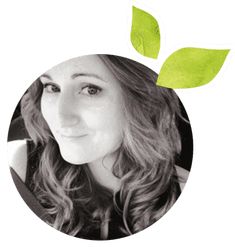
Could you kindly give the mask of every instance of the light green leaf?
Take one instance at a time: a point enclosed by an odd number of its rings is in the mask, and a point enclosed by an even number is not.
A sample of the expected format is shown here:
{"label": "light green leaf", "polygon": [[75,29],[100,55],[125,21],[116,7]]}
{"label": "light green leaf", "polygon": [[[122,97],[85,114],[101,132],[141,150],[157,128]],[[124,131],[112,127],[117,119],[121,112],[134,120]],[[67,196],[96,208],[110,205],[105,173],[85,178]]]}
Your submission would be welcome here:
{"label": "light green leaf", "polygon": [[133,6],[132,24],[131,35],[131,41],[134,48],[141,54],[147,57],[154,58],[156,59],[158,55],[160,47],[160,33],[158,24],[154,17],[147,13]]}
{"label": "light green leaf", "polygon": [[164,63],[160,71],[159,76],[157,80],[157,85],[170,88],[191,88],[200,86],[208,83],[214,78],[221,68],[229,51],[230,50],[219,50],[196,48],[183,48],[178,50],[169,56]]}

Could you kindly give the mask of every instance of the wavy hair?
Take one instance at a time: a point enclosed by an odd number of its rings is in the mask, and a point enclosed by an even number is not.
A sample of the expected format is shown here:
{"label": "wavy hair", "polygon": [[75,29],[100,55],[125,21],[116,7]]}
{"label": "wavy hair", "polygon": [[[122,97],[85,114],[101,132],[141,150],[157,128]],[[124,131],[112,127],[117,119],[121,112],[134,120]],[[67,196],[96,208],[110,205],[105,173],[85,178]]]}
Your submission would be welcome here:
{"label": "wavy hair", "polygon": [[88,231],[100,227],[101,231],[101,239],[107,239],[107,223],[109,219],[111,210],[114,209],[122,215],[124,226],[123,232],[127,235],[135,233],[149,226],[165,214],[177,199],[179,195],[178,188],[178,179],[175,167],[175,160],[181,149],[181,140],[177,125],[177,119],[181,116],[178,97],[173,90],[156,86],[157,74],[148,68],[141,64],[126,58],[112,55],[98,55],[118,80],[122,89],[124,101],[124,113],[126,121],[123,127],[123,140],[119,149],[118,157],[113,166],[113,174],[121,180],[121,185],[119,198],[109,190],[96,183],[87,165],[79,166],[70,164],[63,160],[60,154],[58,146],[48,126],[41,113],[40,102],[43,89],[40,80],[35,80],[21,100],[21,110],[27,131],[35,144],[41,146],[39,166],[33,177],[34,185],[34,193],[53,219],[48,223],[57,229],[71,235],[85,237]]}

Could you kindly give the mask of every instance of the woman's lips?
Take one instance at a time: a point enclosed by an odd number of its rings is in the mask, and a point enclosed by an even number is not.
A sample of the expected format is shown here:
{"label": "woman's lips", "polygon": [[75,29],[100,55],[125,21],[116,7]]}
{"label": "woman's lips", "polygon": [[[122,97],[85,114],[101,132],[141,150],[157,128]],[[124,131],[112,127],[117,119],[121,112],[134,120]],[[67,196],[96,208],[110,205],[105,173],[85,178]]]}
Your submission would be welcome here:
{"label": "woman's lips", "polygon": [[81,135],[73,136],[61,135],[62,138],[71,139],[75,139],[83,137],[87,135],[88,134],[85,134]]}
{"label": "woman's lips", "polygon": [[57,131],[57,133],[61,138],[69,140],[75,140],[86,136],[89,134],[82,132],[84,133],[71,133],[71,134],[66,131],[66,132],[61,131]]}

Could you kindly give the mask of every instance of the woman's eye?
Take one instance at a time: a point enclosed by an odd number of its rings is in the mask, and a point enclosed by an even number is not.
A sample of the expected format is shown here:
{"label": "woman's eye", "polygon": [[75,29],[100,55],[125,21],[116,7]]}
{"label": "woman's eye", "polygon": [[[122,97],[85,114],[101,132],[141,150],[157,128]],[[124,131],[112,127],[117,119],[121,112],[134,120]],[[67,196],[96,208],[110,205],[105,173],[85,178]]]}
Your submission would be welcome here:
{"label": "woman's eye", "polygon": [[56,93],[60,92],[60,91],[59,87],[51,83],[47,83],[43,84],[43,86],[44,90],[48,93]]}
{"label": "woman's eye", "polygon": [[95,95],[99,94],[102,90],[100,87],[93,85],[89,85],[84,87],[83,87],[81,91],[82,93],[83,94],[92,96]]}

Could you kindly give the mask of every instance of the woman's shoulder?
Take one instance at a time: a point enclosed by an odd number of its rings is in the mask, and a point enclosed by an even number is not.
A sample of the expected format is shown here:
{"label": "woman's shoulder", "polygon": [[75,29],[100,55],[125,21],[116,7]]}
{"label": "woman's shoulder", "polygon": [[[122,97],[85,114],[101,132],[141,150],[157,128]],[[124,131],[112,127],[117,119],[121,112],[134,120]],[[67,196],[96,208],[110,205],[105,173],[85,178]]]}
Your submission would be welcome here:
{"label": "woman's shoulder", "polygon": [[176,170],[179,181],[179,183],[181,190],[182,191],[184,187],[186,182],[189,175],[189,171],[179,166],[175,165]]}
{"label": "woman's shoulder", "polygon": [[18,140],[14,141],[8,142],[8,154],[9,164],[11,168],[13,168],[15,172],[16,172],[23,182],[25,182],[26,177],[27,165],[27,140]]}

